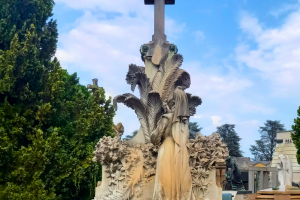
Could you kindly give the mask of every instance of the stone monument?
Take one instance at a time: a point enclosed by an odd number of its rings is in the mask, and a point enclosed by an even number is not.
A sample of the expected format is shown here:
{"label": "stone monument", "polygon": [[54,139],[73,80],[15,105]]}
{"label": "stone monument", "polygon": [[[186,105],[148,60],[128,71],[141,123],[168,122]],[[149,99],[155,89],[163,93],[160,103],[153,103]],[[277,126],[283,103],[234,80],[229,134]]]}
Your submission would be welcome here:
{"label": "stone monument", "polygon": [[298,184],[300,181],[300,166],[297,161],[297,159],[295,155],[297,154],[297,150],[291,138],[291,135],[292,131],[281,131],[283,132],[278,132],[276,138],[277,141],[275,151],[272,159],[272,163],[271,166],[273,167],[277,167],[277,163],[279,162],[279,155],[281,154],[288,157],[291,160],[293,173],[292,180],[292,182]]}
{"label": "stone monument", "polygon": [[293,173],[292,163],[289,157],[281,154],[280,153],[279,158],[277,165],[278,175],[278,180],[281,186],[282,185],[292,185]]}
{"label": "stone monument", "polygon": [[183,57],[177,53],[177,47],[167,42],[164,32],[164,4],[174,4],[176,0],[145,0],[145,4],[154,4],[155,10],[155,30],[151,42],[142,46],[140,50],[145,67],[137,66],[133,64],[129,65],[129,70],[126,76],[126,80],[133,92],[137,86],[140,93],[140,98],[128,93],[116,96],[113,101],[116,110],[118,103],[122,103],[134,110],[142,126],[136,136],[130,140],[122,141],[121,137],[124,132],[124,127],[120,122],[115,128],[115,137],[102,137],[94,150],[94,161],[102,163],[102,181],[97,186],[94,200],[121,200],[125,199],[138,200],[222,200],[222,188],[217,186],[216,173],[216,166],[224,164],[228,154],[227,146],[222,143],[219,134],[215,133],[209,136],[203,136],[197,132],[195,139],[189,140],[189,118],[196,113],[196,107],[202,104],[202,99],[184,91],[191,86],[190,74],[181,68]]}

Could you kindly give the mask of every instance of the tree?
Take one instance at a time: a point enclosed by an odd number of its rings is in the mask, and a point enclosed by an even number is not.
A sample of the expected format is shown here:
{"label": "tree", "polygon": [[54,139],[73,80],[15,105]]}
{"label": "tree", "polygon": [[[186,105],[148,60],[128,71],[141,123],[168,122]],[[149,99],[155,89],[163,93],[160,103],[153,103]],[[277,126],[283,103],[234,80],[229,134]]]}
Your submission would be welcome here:
{"label": "tree", "polygon": [[244,156],[241,154],[243,153],[240,149],[240,142],[241,138],[238,135],[235,130],[235,125],[233,124],[224,124],[224,125],[217,127],[217,131],[216,132],[220,134],[221,137],[223,142],[226,143],[229,151],[229,156],[240,157]]}
{"label": "tree", "polygon": [[276,140],[277,132],[281,131],[285,131],[284,125],[279,123],[281,122],[280,121],[274,120],[275,121],[269,120],[267,120],[264,127],[260,127],[259,131],[261,135],[261,139],[255,141],[256,145],[251,145],[250,150],[250,152],[254,155],[254,159],[261,161],[270,161],[272,160],[276,145]]}
{"label": "tree", "polygon": [[96,181],[101,179],[101,165],[92,162],[94,146],[103,135],[113,135],[113,121],[114,111],[111,105],[111,99],[106,100],[104,88],[93,87],[91,94],[85,86],[80,85],[76,74],[69,75],[67,71],[62,69],[57,59],[52,57],[55,55],[57,39],[57,22],[51,19],[54,2],[50,0],[1,0],[0,5],[0,167],[0,200],[6,200],[10,199],[17,200],[27,199],[36,200],[89,199],[93,198]]}
{"label": "tree", "polygon": [[197,122],[190,122],[189,125],[190,136],[189,139],[194,139],[196,135],[196,133],[200,132],[202,129],[203,128],[199,126]]}
{"label": "tree", "polygon": [[296,148],[297,148],[297,153],[296,157],[297,157],[298,164],[300,164],[300,105],[299,108],[297,112],[298,116],[295,120],[294,118],[294,123],[296,124],[292,125],[293,133],[291,135],[293,142],[294,143]]}
{"label": "tree", "polygon": [[128,135],[123,139],[125,140],[129,140],[133,138],[138,132],[138,130],[133,131],[130,135]]}

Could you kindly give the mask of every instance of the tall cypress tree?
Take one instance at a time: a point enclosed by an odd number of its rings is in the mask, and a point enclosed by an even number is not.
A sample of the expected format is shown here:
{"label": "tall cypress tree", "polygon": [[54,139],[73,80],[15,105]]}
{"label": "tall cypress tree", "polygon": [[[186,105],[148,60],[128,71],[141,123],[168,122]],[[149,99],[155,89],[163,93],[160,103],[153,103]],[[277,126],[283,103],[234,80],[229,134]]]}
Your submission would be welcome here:
{"label": "tall cypress tree", "polygon": [[256,145],[251,145],[250,150],[250,152],[254,155],[254,159],[260,161],[270,161],[272,160],[276,145],[276,140],[277,132],[281,131],[285,131],[284,125],[279,123],[281,122],[280,121],[274,120],[267,120],[263,127],[260,127],[259,131],[261,135],[261,139],[255,141]]}
{"label": "tall cypress tree", "polygon": [[89,199],[93,198],[96,181],[101,179],[101,165],[92,162],[92,153],[97,142],[103,135],[113,135],[112,122],[114,111],[111,105],[111,99],[106,100],[104,88],[93,87],[91,94],[86,87],[80,85],[76,74],[69,75],[66,70],[62,69],[57,59],[52,57],[55,55],[57,39],[57,22],[51,19],[54,2],[50,0],[1,0],[0,5],[0,200],[19,200],[28,199],[32,200],[73,199]]}
{"label": "tall cypress tree", "polygon": [[243,157],[242,152],[240,149],[240,141],[241,139],[237,134],[235,130],[235,125],[231,124],[224,124],[224,125],[217,127],[217,131],[215,132],[219,133],[223,142],[226,143],[229,151],[229,156],[239,157]]}

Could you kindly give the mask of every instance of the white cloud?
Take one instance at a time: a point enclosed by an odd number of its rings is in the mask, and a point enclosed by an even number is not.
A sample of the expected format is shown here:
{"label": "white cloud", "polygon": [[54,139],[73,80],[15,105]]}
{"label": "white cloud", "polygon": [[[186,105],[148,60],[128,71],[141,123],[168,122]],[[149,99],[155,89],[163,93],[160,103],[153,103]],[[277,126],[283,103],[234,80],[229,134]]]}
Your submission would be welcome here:
{"label": "white cloud", "polygon": [[153,10],[152,6],[148,6],[144,5],[144,1],[138,0],[87,0],[83,1],[81,0],[56,0],[56,3],[60,3],[64,4],[69,7],[74,9],[85,10],[99,10],[107,12],[115,12],[125,14],[132,13],[136,13],[140,16],[152,16]]}
{"label": "white cloud", "polygon": [[205,38],[205,36],[203,32],[199,30],[192,33],[194,35],[196,43],[197,42],[198,43],[202,42]]}
{"label": "white cloud", "polygon": [[[132,63],[142,66],[144,65],[141,59],[139,50],[142,45],[149,42],[152,38],[154,23],[154,13],[153,6],[146,6],[143,1],[139,0],[89,0],[85,1],[77,0],[59,0],[56,2],[75,9],[79,9],[84,10],[84,14],[74,21],[72,29],[68,32],[60,34],[59,39],[59,46],[56,55],[60,61],[62,66],[70,71],[85,72],[92,74],[93,78],[99,78],[99,85],[105,88],[107,94],[114,96],[128,92],[130,92],[130,86],[126,84],[125,78],[128,70],[128,65]],[[121,104],[114,119],[115,123],[121,122],[125,125],[126,134],[130,133],[139,127],[139,123],[135,113],[131,110]],[[174,42],[184,30],[185,24],[179,24],[171,18],[166,17],[166,33],[168,36],[168,40]],[[112,18],[106,18],[106,14],[109,13],[120,13]],[[134,12],[135,18],[130,14]]]}
{"label": "white cloud", "polygon": [[295,11],[295,10],[299,9],[299,4],[284,4],[279,7],[280,8],[272,9],[270,12],[270,14],[277,18],[278,17],[283,14],[287,13],[291,11]]}
{"label": "white cloud", "polygon": [[220,126],[221,124],[221,120],[222,118],[218,116],[211,116],[211,120],[212,120],[214,126]]}
{"label": "white cloud", "polygon": [[194,118],[199,119],[203,116],[200,115],[195,115]]}
{"label": "white cloud", "polygon": [[203,68],[199,62],[193,62],[189,63],[183,64],[183,69],[187,70],[191,75],[191,80],[192,82],[191,87],[188,91],[196,95],[198,95],[206,99],[213,100],[218,100],[228,96],[237,94],[242,91],[248,88],[252,87],[253,83],[247,78],[242,76],[242,75],[235,72],[224,74],[226,73],[221,73],[222,69],[218,67],[208,68]]}
{"label": "white cloud", "polygon": [[236,60],[241,63],[243,63],[250,68],[255,69],[263,79],[267,80],[271,83],[274,94],[281,95],[293,95],[295,91],[299,89],[300,81],[299,77],[300,71],[300,25],[299,21],[300,17],[300,9],[295,12],[292,12],[286,19],[284,24],[276,28],[263,28],[258,19],[253,16],[246,13],[243,13],[240,23],[241,29],[252,38],[256,45],[256,48],[250,47],[250,43],[246,40],[242,41],[236,48]]}

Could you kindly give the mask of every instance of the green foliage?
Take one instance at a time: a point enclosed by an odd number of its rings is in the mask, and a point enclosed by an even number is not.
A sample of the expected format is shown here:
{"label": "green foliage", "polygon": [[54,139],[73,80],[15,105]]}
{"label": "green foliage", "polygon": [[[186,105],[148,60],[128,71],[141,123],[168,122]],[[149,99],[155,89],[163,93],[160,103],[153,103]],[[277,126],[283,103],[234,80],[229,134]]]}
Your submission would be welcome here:
{"label": "green foliage", "polygon": [[296,148],[297,148],[297,155],[296,155],[298,163],[300,164],[300,105],[299,108],[297,112],[298,114],[298,116],[295,120],[294,118],[294,123],[296,124],[292,125],[293,133],[291,135],[293,142],[294,143]]}
{"label": "green foliage", "polygon": [[231,124],[224,124],[224,125],[217,127],[217,131],[215,132],[219,133],[223,142],[226,143],[229,151],[229,156],[240,157],[244,156],[241,154],[243,153],[240,149],[240,142],[241,138],[238,135],[235,130],[235,125]]}
{"label": "green foliage", "polygon": [[125,137],[124,140],[129,140],[133,138],[138,132],[138,130],[133,131],[131,134],[130,134]]}
{"label": "green foliage", "polygon": [[104,88],[93,88],[93,96],[85,86],[80,85],[76,74],[69,75],[66,70],[62,69],[56,58],[51,59],[55,53],[57,40],[57,33],[56,22],[49,18],[54,4],[52,0],[1,0],[0,5],[0,167],[0,200],[18,200],[29,199],[33,200],[88,199],[93,198],[96,181],[101,179],[101,165],[92,162],[92,153],[97,142],[103,135],[113,135],[112,120],[114,115],[114,111],[111,105],[111,99],[106,100]]}
{"label": "green foliage", "polygon": [[261,161],[270,161],[272,160],[276,145],[276,140],[277,132],[281,131],[285,131],[284,125],[279,123],[281,122],[280,121],[274,120],[275,121],[269,120],[267,120],[264,127],[260,127],[259,131],[261,135],[261,139],[255,141],[256,143],[255,145],[251,145],[250,150],[250,151],[254,156],[254,160]]}
{"label": "green foliage", "polygon": [[189,129],[190,135],[189,139],[194,139],[196,135],[196,133],[199,133],[202,129],[203,128],[199,126],[197,122],[189,122]]}

